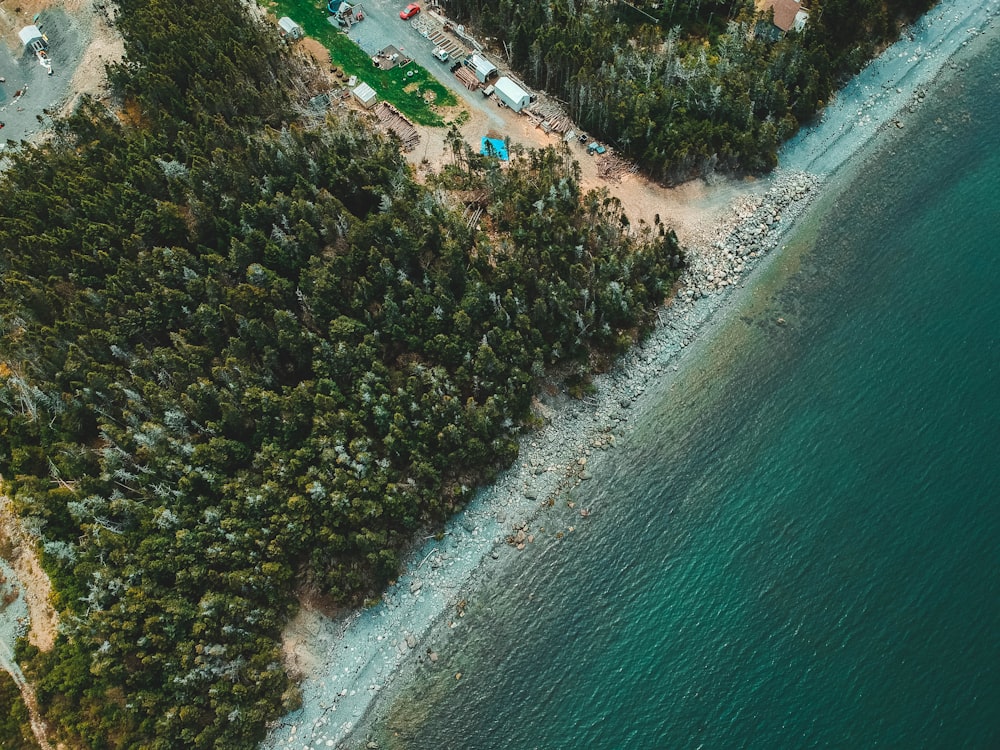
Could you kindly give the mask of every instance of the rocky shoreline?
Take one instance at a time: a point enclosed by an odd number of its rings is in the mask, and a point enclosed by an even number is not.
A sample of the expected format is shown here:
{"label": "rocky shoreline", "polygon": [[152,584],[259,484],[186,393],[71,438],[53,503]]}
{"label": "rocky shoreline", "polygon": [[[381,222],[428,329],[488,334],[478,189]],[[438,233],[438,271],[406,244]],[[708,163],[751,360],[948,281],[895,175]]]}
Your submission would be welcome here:
{"label": "rocky shoreline", "polygon": [[[482,490],[468,508],[450,523],[446,531],[417,550],[407,570],[375,606],[338,623],[313,615],[303,640],[288,649],[292,663],[310,665],[303,687],[303,707],[276,725],[264,747],[335,747],[346,741],[369,712],[377,696],[394,680],[405,681],[406,672],[426,661],[437,662],[439,651],[447,647],[446,632],[460,626],[466,600],[474,596],[482,564],[501,565],[514,559],[543,532],[558,539],[572,532],[591,515],[589,508],[577,508],[569,493],[592,476],[587,468],[594,453],[612,450],[637,416],[636,401],[671,369],[679,369],[674,360],[763,257],[778,246],[781,237],[818,193],[820,177],[804,173],[776,173],[768,190],[739,198],[726,218],[687,251],[689,263],[674,297],[660,312],[659,325],[645,341],[625,356],[612,371],[595,379],[594,392],[579,401],[561,393],[535,400],[535,410],[546,426],[521,438],[520,458],[491,486]],[[557,505],[570,507],[574,524],[561,523],[562,513],[546,512]]]}
{"label": "rocky shoreline", "polygon": [[[595,379],[595,393],[580,400],[558,395],[535,405],[548,424],[540,434],[525,436],[521,452],[531,457],[514,465],[495,487],[493,492],[516,491],[529,501],[541,501],[535,513],[591,477],[587,467],[592,452],[611,450],[635,416],[632,408],[653,381],[664,375],[679,351],[690,345],[699,331],[764,256],[777,247],[781,238],[817,195],[821,178],[805,173],[780,173],[766,192],[741,197],[715,231],[709,242],[687,248],[688,264],[674,298],[660,311],[658,327],[647,339],[625,356],[612,371]],[[516,545],[526,541],[517,535],[528,528],[520,517],[509,529]],[[498,509],[499,518],[509,515]]]}
{"label": "rocky shoreline", "polygon": [[757,192],[739,198],[723,221],[703,228],[688,245],[688,265],[675,296],[660,312],[660,323],[650,337],[626,355],[611,372],[596,379],[594,393],[578,401],[563,395],[541,398],[534,405],[547,426],[522,438],[520,458],[494,485],[481,491],[467,509],[450,523],[444,534],[430,538],[414,553],[406,571],[377,605],[337,622],[310,612],[299,636],[285,641],[292,661],[306,665],[302,708],[277,722],[263,746],[267,748],[372,747],[364,732],[390,703],[380,693],[398,689],[421,664],[438,662],[449,631],[461,626],[466,603],[482,581],[496,574],[496,566],[515,560],[542,534],[565,537],[586,521],[591,509],[573,507],[572,490],[590,479],[591,457],[613,449],[642,411],[641,395],[679,368],[677,354],[691,345],[721,307],[735,299],[752,269],[773,254],[785,233],[818,195],[826,179],[884,128],[899,129],[907,112],[920,105],[925,87],[978,31],[992,24],[1000,6],[997,0],[952,0],[942,3],[862,74],[829,107],[823,121],[789,143],[781,161],[795,169],[777,173]]}

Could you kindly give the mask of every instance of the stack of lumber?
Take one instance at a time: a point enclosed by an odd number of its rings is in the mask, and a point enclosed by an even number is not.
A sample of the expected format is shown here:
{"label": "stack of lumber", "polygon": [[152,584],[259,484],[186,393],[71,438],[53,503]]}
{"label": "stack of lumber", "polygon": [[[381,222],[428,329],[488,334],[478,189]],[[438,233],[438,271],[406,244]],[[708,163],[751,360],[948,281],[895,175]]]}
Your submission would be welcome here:
{"label": "stack of lumber", "polygon": [[473,91],[479,88],[481,84],[476,77],[474,72],[463,65],[455,71],[455,77],[468,89]]}

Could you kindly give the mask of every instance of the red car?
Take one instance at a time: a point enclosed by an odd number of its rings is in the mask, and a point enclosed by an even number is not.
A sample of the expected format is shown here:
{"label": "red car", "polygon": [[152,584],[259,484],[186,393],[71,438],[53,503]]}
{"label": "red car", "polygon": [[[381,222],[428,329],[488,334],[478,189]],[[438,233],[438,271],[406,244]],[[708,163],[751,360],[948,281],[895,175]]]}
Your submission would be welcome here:
{"label": "red car", "polygon": [[404,20],[408,20],[415,16],[420,10],[420,6],[415,3],[411,3],[399,13],[400,18]]}

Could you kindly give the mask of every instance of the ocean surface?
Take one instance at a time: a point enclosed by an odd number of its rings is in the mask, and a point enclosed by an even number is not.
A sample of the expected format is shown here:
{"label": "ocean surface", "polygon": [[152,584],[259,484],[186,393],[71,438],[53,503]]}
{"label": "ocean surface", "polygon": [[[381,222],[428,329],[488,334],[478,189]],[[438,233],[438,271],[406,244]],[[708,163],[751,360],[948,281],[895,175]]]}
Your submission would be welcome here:
{"label": "ocean surface", "polygon": [[587,466],[595,477],[571,498],[577,507],[543,511],[522,560],[479,586],[438,655],[398,690],[374,732],[381,748],[398,748],[1000,748],[1000,35],[993,29],[956,71],[941,78],[906,123],[841,171],[777,258],[754,277],[753,285],[648,401],[638,427]]}

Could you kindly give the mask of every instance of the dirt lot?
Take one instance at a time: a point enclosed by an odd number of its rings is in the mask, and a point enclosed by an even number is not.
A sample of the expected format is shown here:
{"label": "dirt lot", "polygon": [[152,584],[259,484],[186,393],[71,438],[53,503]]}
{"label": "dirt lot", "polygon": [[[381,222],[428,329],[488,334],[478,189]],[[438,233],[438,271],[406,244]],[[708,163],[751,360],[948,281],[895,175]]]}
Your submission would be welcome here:
{"label": "dirt lot", "polygon": [[[471,92],[464,88],[449,71],[450,66],[434,59],[431,54],[434,45],[420,34],[415,23],[399,20],[398,11],[407,4],[401,0],[365,0],[366,19],[351,29],[349,36],[370,54],[391,43],[401,49],[456,94],[469,114],[460,131],[468,143],[477,149],[481,138],[487,135],[504,138],[528,147],[563,146],[562,137],[556,133],[548,135],[525,117],[497,105],[495,99],[483,97],[480,91]],[[737,196],[753,190],[755,185],[719,179],[709,184],[699,179],[676,188],[666,189],[636,174],[629,174],[619,181],[607,181],[599,175],[599,157],[588,155],[584,145],[574,141],[567,145],[572,155],[580,164],[584,188],[589,189],[606,189],[621,200],[634,227],[640,225],[640,221],[652,226],[657,215],[669,226],[673,227],[684,244],[698,243]],[[421,143],[406,155],[419,174],[430,168],[436,168],[451,157],[445,143],[446,129],[419,127]],[[504,63],[500,56],[487,53],[495,63]],[[458,114],[459,109],[452,113],[442,113],[446,121]]]}
{"label": "dirt lot", "polygon": [[[674,188],[665,188],[638,174],[629,174],[619,182],[604,180],[598,173],[598,157],[587,154],[585,146],[574,140],[568,146],[571,156],[580,164],[583,189],[605,189],[621,201],[634,228],[642,222],[652,226],[657,215],[667,226],[672,227],[683,245],[698,245],[708,241],[719,218],[726,213],[737,197],[759,189],[753,182],[741,182],[726,178],[717,178],[711,181],[694,180]],[[467,142],[477,149],[481,138],[486,135],[509,138],[511,142],[537,148],[549,146],[564,148],[562,138],[557,134],[548,135],[527,118],[514,113],[510,109],[497,107],[489,100],[496,111],[488,117],[479,109],[470,109],[470,117],[459,129]],[[452,157],[445,141],[447,129],[420,127],[421,143],[405,156],[416,167],[418,175],[430,169],[437,169]]]}

